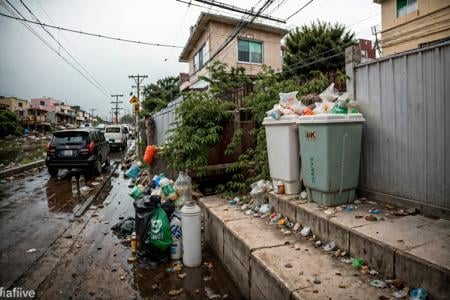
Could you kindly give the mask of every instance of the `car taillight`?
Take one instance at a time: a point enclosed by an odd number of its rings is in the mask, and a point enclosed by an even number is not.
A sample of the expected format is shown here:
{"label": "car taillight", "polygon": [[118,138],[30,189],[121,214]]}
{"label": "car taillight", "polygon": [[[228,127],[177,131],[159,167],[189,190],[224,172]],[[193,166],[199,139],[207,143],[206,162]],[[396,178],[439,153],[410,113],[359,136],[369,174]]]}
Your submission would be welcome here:
{"label": "car taillight", "polygon": [[89,145],[89,152],[92,156],[94,153],[95,143],[93,142],[92,141]]}
{"label": "car taillight", "polygon": [[49,142],[46,147],[47,151],[48,156],[49,155],[51,155],[55,154],[55,146],[50,143],[52,142]]}

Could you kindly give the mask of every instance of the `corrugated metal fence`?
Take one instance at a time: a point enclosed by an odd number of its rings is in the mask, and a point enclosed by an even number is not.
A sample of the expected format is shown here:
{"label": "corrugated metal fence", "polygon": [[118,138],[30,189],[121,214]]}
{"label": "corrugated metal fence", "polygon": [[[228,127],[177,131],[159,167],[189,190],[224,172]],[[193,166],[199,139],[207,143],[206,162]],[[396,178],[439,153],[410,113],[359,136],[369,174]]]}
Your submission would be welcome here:
{"label": "corrugated metal fence", "polygon": [[356,97],[367,120],[364,126],[360,184],[361,188],[367,190],[446,209],[450,209],[450,44],[446,43],[433,47],[410,52],[355,67],[355,81]]}
{"label": "corrugated metal fence", "polygon": [[155,124],[155,141],[157,145],[161,145],[165,143],[168,136],[168,132],[166,132],[174,126],[170,125],[175,121],[175,111],[177,107],[181,104],[183,100],[183,96],[181,96],[175,100],[171,101],[166,108],[158,112],[153,116]]}

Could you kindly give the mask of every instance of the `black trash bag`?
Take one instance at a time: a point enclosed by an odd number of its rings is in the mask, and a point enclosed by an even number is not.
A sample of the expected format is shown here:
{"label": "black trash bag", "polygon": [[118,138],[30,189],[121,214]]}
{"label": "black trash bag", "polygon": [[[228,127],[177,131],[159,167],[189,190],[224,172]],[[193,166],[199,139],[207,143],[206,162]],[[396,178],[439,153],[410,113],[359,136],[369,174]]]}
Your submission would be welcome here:
{"label": "black trash bag", "polygon": [[[150,221],[153,214],[158,206],[161,202],[160,196],[146,196],[135,201],[134,204],[136,214],[135,219],[135,230],[138,241],[137,255],[140,260],[154,267],[167,262],[169,259],[170,251],[170,247],[166,250],[161,250],[147,242],[147,233],[150,227]],[[166,205],[164,210],[168,216],[166,209],[170,212],[171,208],[170,205]]]}
{"label": "black trash bag", "polygon": [[127,217],[129,218],[120,221],[114,225],[111,229],[117,234],[122,236],[126,236],[131,235],[135,228],[135,218],[131,217]]}
{"label": "black trash bag", "polygon": [[169,220],[169,222],[172,218],[173,214],[175,210],[175,205],[173,201],[166,201],[165,203],[161,205],[161,206],[165,212]]}

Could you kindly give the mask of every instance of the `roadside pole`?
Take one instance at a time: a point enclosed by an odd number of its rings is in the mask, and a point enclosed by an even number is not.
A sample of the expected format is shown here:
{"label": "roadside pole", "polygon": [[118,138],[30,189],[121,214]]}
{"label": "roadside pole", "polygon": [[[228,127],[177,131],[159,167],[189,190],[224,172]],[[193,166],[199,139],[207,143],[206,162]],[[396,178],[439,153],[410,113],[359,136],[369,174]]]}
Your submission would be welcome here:
{"label": "roadside pole", "polygon": [[138,159],[140,156],[140,130],[139,121],[140,101],[140,86],[144,79],[149,77],[146,75],[141,75],[137,74],[139,75],[129,75],[129,78],[134,80],[136,84],[137,88],[137,102],[132,103],[133,97],[130,101],[134,106],[135,116],[136,138],[135,136],[136,144],[136,155]]}

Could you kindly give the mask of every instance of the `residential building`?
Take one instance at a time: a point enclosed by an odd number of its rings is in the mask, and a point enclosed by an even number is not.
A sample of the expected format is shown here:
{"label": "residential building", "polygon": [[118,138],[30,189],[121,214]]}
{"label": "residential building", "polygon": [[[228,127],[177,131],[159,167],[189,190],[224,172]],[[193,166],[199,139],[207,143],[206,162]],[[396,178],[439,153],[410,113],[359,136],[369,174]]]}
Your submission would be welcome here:
{"label": "residential building", "polygon": [[28,108],[30,107],[28,100],[22,99],[20,99],[16,97],[10,97],[0,96],[0,104],[5,108],[10,110],[15,113],[15,114],[19,119],[23,119],[26,117]]}
{"label": "residential building", "polygon": [[61,103],[61,101],[54,99],[50,97],[44,97],[40,98],[35,98],[30,100],[31,106],[32,108],[36,108],[44,110],[48,112],[55,112],[57,104]]}
{"label": "residential building", "polygon": [[382,54],[384,56],[422,47],[442,41],[450,39],[450,0],[374,0],[373,2],[381,4],[382,24],[381,40]]}
{"label": "residential building", "polygon": [[50,128],[50,124],[47,119],[47,111],[39,108],[29,108],[27,114],[26,118],[22,121],[23,126],[29,129],[32,129],[40,131],[45,131],[49,129]]}
{"label": "residential building", "polygon": [[201,13],[195,26],[191,27],[191,32],[187,42],[179,57],[179,61],[189,63],[189,81],[184,81],[180,86],[180,90],[193,89],[208,89],[208,84],[205,80],[200,80],[199,76],[209,76],[208,72],[205,67],[212,56],[216,55],[214,59],[225,63],[230,67],[243,67],[248,75],[253,76],[262,70],[262,64],[270,66],[275,69],[280,69],[282,63],[280,55],[281,51],[281,39],[289,32],[285,29],[258,23],[253,23],[248,25],[240,31],[238,35],[224,48],[220,49],[227,38],[235,29],[240,19],[206,13]]}

